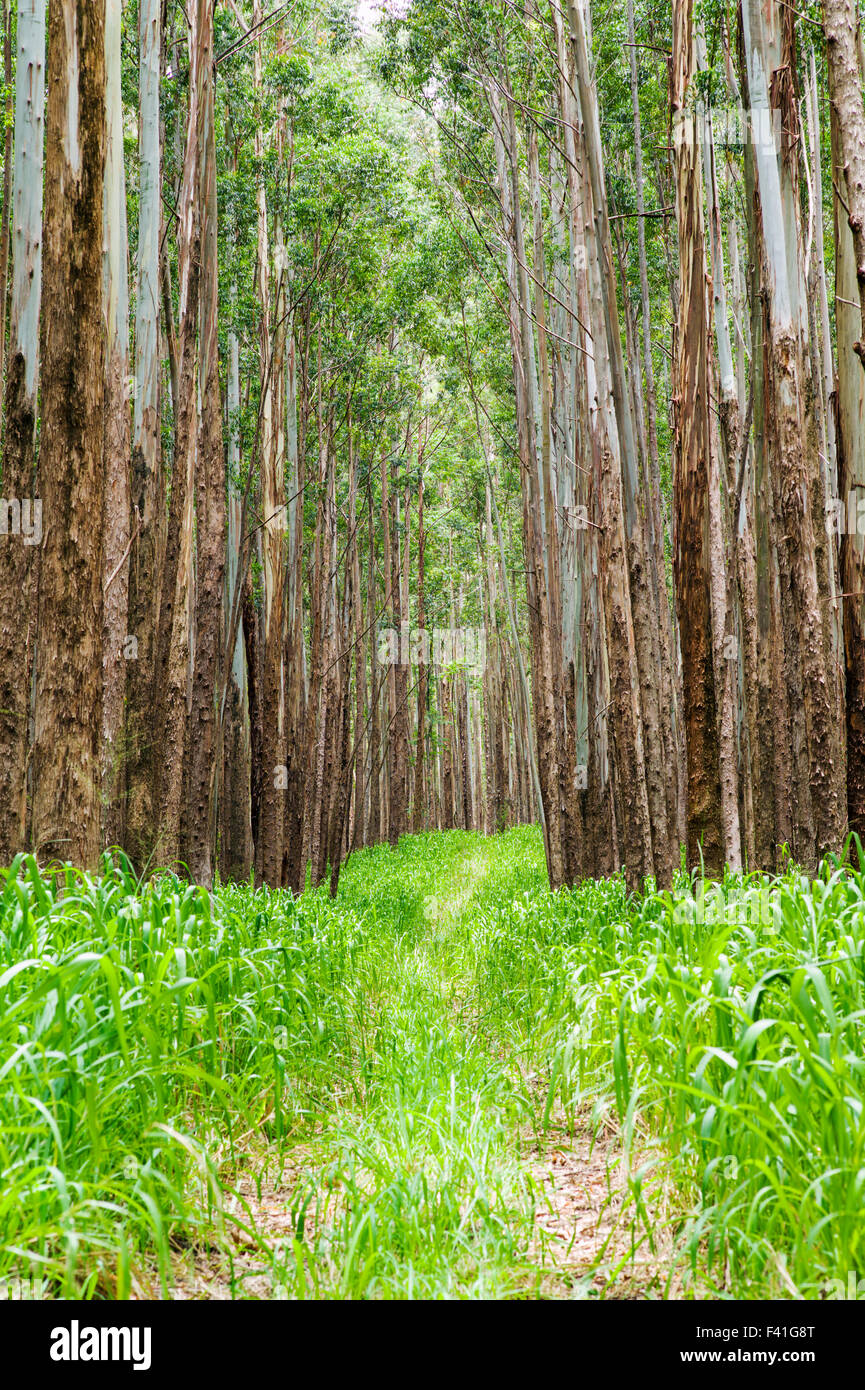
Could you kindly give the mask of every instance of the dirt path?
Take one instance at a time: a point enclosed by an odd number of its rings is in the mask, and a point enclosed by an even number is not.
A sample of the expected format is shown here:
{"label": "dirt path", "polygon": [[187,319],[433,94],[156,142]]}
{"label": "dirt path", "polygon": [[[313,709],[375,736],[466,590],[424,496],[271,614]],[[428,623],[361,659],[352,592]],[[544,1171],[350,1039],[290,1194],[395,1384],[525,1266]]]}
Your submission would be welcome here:
{"label": "dirt path", "polygon": [[[315,1132],[280,1157],[254,1139],[240,1168],[224,1176],[232,1192],[208,1250],[196,1245],[176,1254],[177,1298],[374,1297],[664,1297],[670,1249],[650,1249],[616,1128],[585,1113],[571,1132],[566,1117],[554,1109],[540,1142],[537,1121],[527,1122],[526,1097],[536,1085],[538,1111],[544,1111],[545,1086],[524,1076],[506,1047],[480,1038],[466,943],[471,937],[476,903],[490,871],[489,850],[483,842],[457,858],[447,874],[436,874],[423,898],[422,924],[407,945],[396,944],[375,1006],[379,1038],[385,1039],[379,1069],[362,1097],[338,1096]],[[657,1155],[643,1154],[642,1201],[652,1209],[652,1231],[668,1228],[663,1170]],[[433,1225],[425,1252],[425,1223]],[[382,1234],[368,1242],[373,1223]]]}

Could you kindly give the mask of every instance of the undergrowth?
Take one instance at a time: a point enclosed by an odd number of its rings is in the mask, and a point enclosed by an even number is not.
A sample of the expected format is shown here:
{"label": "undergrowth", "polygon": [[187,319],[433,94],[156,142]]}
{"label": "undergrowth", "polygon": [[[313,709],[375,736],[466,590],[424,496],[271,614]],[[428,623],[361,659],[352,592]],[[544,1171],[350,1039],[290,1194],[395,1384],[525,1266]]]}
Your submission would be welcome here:
{"label": "undergrowth", "polygon": [[[523,827],[488,840],[460,832],[420,835],[351,856],[335,902],[322,890],[292,896],[232,883],[208,893],[166,873],[139,885],[121,857],[106,857],[100,875],[40,871],[32,858],[19,858],[0,881],[0,1280],[39,1279],[47,1296],[171,1296],[188,1252],[220,1253],[233,1297],[520,1297],[550,1291],[549,1275],[532,1240],[539,1196],[525,1157],[567,1132],[614,1122],[631,1161],[626,1195],[634,1245],[664,1250],[688,1288],[745,1297],[816,1297],[863,1265],[863,1056],[865,872],[828,860],[813,881],[792,869],[779,879],[728,876],[720,885],[682,879],[673,892],[629,895],[621,878],[549,894],[539,833]],[[285,1217],[276,1236],[254,1198],[276,1193]],[[593,1287],[569,1272],[556,1291],[580,1296]]]}

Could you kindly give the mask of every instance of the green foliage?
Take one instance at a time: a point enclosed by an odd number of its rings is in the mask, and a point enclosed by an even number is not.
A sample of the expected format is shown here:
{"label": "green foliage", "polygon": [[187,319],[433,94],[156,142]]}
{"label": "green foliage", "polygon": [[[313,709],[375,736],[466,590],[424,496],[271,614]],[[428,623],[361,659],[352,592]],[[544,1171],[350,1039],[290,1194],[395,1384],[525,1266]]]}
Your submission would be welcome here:
{"label": "green foliage", "polygon": [[[865,1163],[863,1024],[865,1012],[865,874],[828,861],[814,882],[794,871],[775,881],[754,875],[628,901],[622,885],[587,884],[555,896],[526,893],[521,903],[498,902],[491,894],[477,905],[474,928],[479,998],[489,1005],[488,1027],[498,1035],[508,1026],[523,1038],[529,1064],[543,1066],[567,1110],[613,1091],[617,1118],[637,1150],[645,1136],[664,1136],[666,1180],[677,1185],[690,1218],[679,1231],[678,1252],[694,1272],[732,1296],[819,1297],[829,1281],[862,1267],[865,1231],[861,1216]],[[644,1214],[645,1238],[652,1243],[661,1233]]]}
{"label": "green foliage", "polygon": [[[525,1146],[567,1145],[567,1131],[614,1116],[633,1159],[629,1189],[633,1245],[674,1243],[669,1269],[736,1296],[819,1296],[827,1281],[862,1266],[865,874],[828,862],[813,883],[792,870],[781,879],[737,878],[634,899],[619,879],[549,894],[539,832],[523,827],[487,841],[461,832],[423,835],[355,854],[344,868],[336,903],[324,891],[292,896],[229,884],[210,896],[166,873],[143,886],[108,858],[98,879],[68,869],[40,874],[33,859],[18,859],[0,884],[0,1160],[3,1166],[0,1278],[40,1276],[53,1294],[128,1298],[131,1286],[170,1290],[187,1248],[221,1252],[233,1296],[348,1297],[524,1296],[557,1276],[531,1246],[536,1199]],[[268,1181],[279,1194],[280,1224],[272,1229],[249,1193]],[[663,1181],[668,1199],[653,1205],[650,1189]]]}

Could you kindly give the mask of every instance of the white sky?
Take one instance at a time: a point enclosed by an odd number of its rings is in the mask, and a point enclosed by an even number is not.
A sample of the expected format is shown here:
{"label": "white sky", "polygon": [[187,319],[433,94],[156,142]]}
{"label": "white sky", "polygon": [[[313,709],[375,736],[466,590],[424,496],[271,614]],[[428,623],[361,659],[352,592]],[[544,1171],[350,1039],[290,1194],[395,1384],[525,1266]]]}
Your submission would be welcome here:
{"label": "white sky", "polygon": [[386,10],[391,13],[404,14],[408,8],[409,0],[358,0],[355,11],[362,33],[367,35],[373,32],[377,26],[380,15]]}

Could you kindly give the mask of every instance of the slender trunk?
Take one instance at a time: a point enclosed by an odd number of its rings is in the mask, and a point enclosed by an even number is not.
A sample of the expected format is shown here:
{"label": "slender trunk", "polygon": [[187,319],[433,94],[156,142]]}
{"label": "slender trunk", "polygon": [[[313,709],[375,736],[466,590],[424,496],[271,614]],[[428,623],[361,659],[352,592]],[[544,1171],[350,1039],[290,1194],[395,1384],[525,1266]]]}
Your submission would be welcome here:
{"label": "slender trunk", "polygon": [[208,888],[212,885],[216,822],[216,770],[220,762],[216,713],[220,697],[218,686],[226,534],[225,470],[218,351],[218,270],[215,109],[214,104],[213,6],[210,0],[199,0],[197,41],[193,53],[193,79],[199,91],[197,132],[201,239],[201,295],[199,383],[202,404],[198,449],[196,488],[197,571],[195,617],[195,662],[193,671],[189,737],[188,856],[192,879]]}
{"label": "slender trunk", "polygon": [[5,375],[6,332],[9,262],[13,148],[13,112],[11,0],[3,0],[3,59],[4,81],[6,87],[5,124],[3,151],[3,171],[2,208],[0,212],[0,394],[2,394]]}
{"label": "slender trunk", "polygon": [[635,144],[635,162],[634,166],[643,340],[643,364],[645,379],[647,442],[651,468],[652,496],[651,500],[655,515],[658,539],[661,534],[659,525],[661,492],[657,432],[657,404],[652,347],[651,317],[645,230],[645,213],[643,149],[639,96],[638,51],[635,39],[634,0],[628,0],[628,30],[631,94]]}
{"label": "slender trunk", "polygon": [[863,85],[865,74],[862,70],[860,24],[856,0],[824,0],[825,27],[832,92],[832,105],[837,117],[838,151],[843,168],[847,193],[847,218],[853,241],[859,302],[861,307],[861,327],[853,348],[865,370],[865,107],[863,103]]}
{"label": "slender trunk", "polygon": [[[253,599],[251,573],[248,569],[243,596],[243,632],[248,694],[249,717],[250,759],[250,866],[254,857],[254,848],[259,836],[262,764],[263,718],[260,694],[260,648],[259,617]],[[299,891],[297,883],[293,881],[289,884],[294,891]]]}
{"label": "slender trunk", "polygon": [[161,504],[160,447],[160,302],[161,144],[160,128],[161,0],[139,0],[139,204],[135,332],[135,393],[133,419],[131,500],[133,537],[129,573],[129,633],[135,640],[135,658],[128,671],[126,847],[139,870],[153,851],[155,828],[153,745],[154,739],[155,648],[159,594],[159,535]]}
{"label": "slender trunk", "polygon": [[129,360],[128,355],[129,319],[126,190],[123,151],[123,119],[121,85],[121,0],[105,0],[106,117],[103,231],[103,309],[105,324],[103,580],[102,841],[109,845],[122,842],[123,835],[123,793],[125,776],[123,730],[128,660],[138,657],[133,646],[127,645],[130,529],[130,417],[128,401]]}
{"label": "slender trunk", "polygon": [[[2,471],[3,492],[0,540],[0,863],[6,864],[26,844],[26,786],[29,712],[36,627],[37,543],[43,535],[43,500],[36,498],[35,433],[38,385],[43,239],[42,233],[46,15],[45,0],[18,0],[13,205],[14,234],[9,357],[5,396],[5,429]],[[19,534],[5,534],[8,506],[18,506]],[[26,503],[30,528],[21,526],[21,511]]]}
{"label": "slender trunk", "polygon": [[39,593],[39,639],[36,657],[36,715],[33,754],[33,843],[41,858],[62,858],[95,869],[100,845],[100,741],[102,698],[102,596],[104,469],[104,355],[101,260],[105,139],[105,6],[92,0],[57,0],[50,8],[47,83],[44,261],[41,332],[42,391],[40,475],[44,522]]}
{"label": "slender trunk", "polygon": [[[720,210],[715,163],[714,135],[710,114],[699,101],[697,111],[703,135],[703,158],[709,214],[715,337],[717,347],[718,431],[711,416],[709,493],[710,561],[715,679],[715,689],[719,707],[719,768],[725,863],[738,872],[742,867],[739,802],[738,694],[739,641],[735,628],[734,571],[728,560],[733,550],[730,488],[736,489],[741,428],[738,416],[738,401],[727,317]],[[722,436],[723,451],[717,447],[717,432]]]}
{"label": "slender trunk", "polygon": [[777,554],[790,723],[793,853],[810,868],[825,851],[839,846],[845,819],[844,789],[846,750],[841,692],[836,681],[825,676],[832,669],[833,625],[824,524],[825,493],[811,371],[799,186],[800,126],[795,86],[794,16],[775,0],[759,9],[752,0],[742,0],[744,49],[748,57],[748,97],[762,232],[762,263],[765,279],[764,404],[770,476],[780,533]]}
{"label": "slender trunk", "polygon": [[377,657],[378,635],[377,604],[375,574],[375,536],[371,484],[368,480],[367,505],[369,534],[368,539],[368,587],[370,666],[371,681],[370,696],[369,771],[368,775],[369,795],[368,843],[375,844],[381,839],[381,803],[379,766],[381,737],[380,726],[380,704],[381,682]]}
{"label": "slender trunk", "polygon": [[[614,409],[605,432],[609,445],[599,477],[605,507],[602,516],[607,563],[609,616],[608,629],[615,641],[627,640],[610,664],[611,692],[617,707],[618,730],[614,735],[618,781],[623,800],[622,831],[626,833],[625,867],[631,883],[654,871],[660,883],[670,881],[672,866],[663,766],[660,705],[656,674],[652,668],[652,632],[654,623],[642,521],[638,501],[638,454],[634,423],[628,395],[620,330],[596,91],[591,79],[582,0],[569,0],[568,6],[579,95],[584,120],[583,131],[593,218],[590,270],[595,278],[596,329],[605,336],[604,386]],[[615,572],[621,556],[626,562],[625,577]],[[623,528],[624,556],[616,531]]]}
{"label": "slender trunk", "polygon": [[519,164],[512,102],[502,111],[495,86],[490,88],[489,99],[493,119],[498,179],[507,244],[510,333],[517,407],[517,430],[521,469],[526,588],[532,656],[532,695],[538,771],[544,812],[543,821],[548,874],[552,888],[562,886],[567,880],[562,832],[561,773],[558,756],[553,636],[544,541],[544,494],[538,456],[538,407],[533,332],[529,311],[530,295],[520,200]]}
{"label": "slender trunk", "polygon": [[286,732],[288,771],[288,797],[285,811],[284,832],[285,850],[283,880],[294,891],[300,891],[303,827],[303,793],[305,774],[304,746],[305,732],[305,650],[304,646],[302,572],[303,562],[303,456],[298,415],[296,324],[292,320],[287,333],[286,372],[286,463],[288,495],[289,561],[289,603],[286,659],[288,692],[286,718]]}
{"label": "slender trunk", "polygon": [[674,13],[671,105],[676,163],[677,215],[680,254],[679,313],[674,400],[676,404],[676,458],[674,476],[676,526],[675,574],[684,684],[688,780],[688,857],[690,866],[702,864],[710,875],[721,874],[725,848],[721,812],[717,692],[715,687],[714,646],[717,640],[712,603],[710,489],[717,485],[713,460],[710,409],[710,370],[702,194],[696,114],[687,108],[694,72],[693,10],[690,0],[677,0]]}
{"label": "slender trunk", "polygon": [[[162,591],[158,611],[154,740],[155,785],[154,800],[159,812],[158,862],[173,864],[181,852],[181,817],[187,742],[187,701],[192,589],[193,503],[198,430],[198,396],[196,388],[196,334],[199,312],[201,222],[198,201],[198,86],[190,84],[187,133],[178,210],[179,331],[176,347],[176,389],[173,393],[174,429],[170,510],[162,571]],[[190,8],[189,52],[191,60],[196,50],[197,10]],[[172,325],[170,296],[165,296],[166,323],[169,333]],[[163,281],[168,281],[163,261]]]}
{"label": "slender trunk", "polygon": [[[388,738],[392,750],[391,803],[388,829],[390,845],[395,846],[407,827],[408,792],[408,667],[406,663],[408,640],[408,612],[404,604],[402,579],[399,528],[399,497],[395,487],[390,499],[390,514],[393,538],[391,548],[391,589],[399,655],[393,667],[393,690],[394,702]],[[406,526],[402,546],[408,547],[408,530]]]}
{"label": "slender trunk", "polygon": [[862,99],[865,76],[856,7],[851,0],[824,0],[830,77],[836,255],[836,318],[838,353],[838,425],[840,514],[845,518],[841,543],[841,567],[846,684],[847,754],[847,813],[849,826],[865,845],[865,607],[865,537],[862,519],[865,490],[865,106]]}
{"label": "slender trunk", "polygon": [[[228,674],[223,764],[223,809],[221,818],[220,871],[224,878],[242,881],[248,879],[253,857],[251,810],[251,734],[244,617],[242,613]],[[229,336],[229,352],[227,394],[228,422],[228,533],[226,562],[225,616],[232,614],[241,577],[243,505],[240,484],[240,343],[233,324]],[[236,302],[236,286],[232,283],[232,308]],[[227,630],[223,640],[231,640]]]}
{"label": "slender trunk", "polygon": [[645,180],[639,94],[638,51],[636,43],[633,0],[629,0],[628,11],[630,79],[635,142],[635,184],[645,387],[645,410],[648,460],[646,509],[650,522],[650,562],[653,596],[658,623],[657,644],[661,709],[670,711],[670,719],[662,721],[660,732],[667,772],[666,784],[667,824],[670,843],[669,868],[673,869],[678,817],[678,750],[674,727],[681,696],[674,676],[674,648],[666,581],[665,530],[670,529],[661,484],[657,434],[657,394],[654,369],[652,329],[645,228]]}
{"label": "slender trunk", "polygon": [[[259,305],[259,353],[261,388],[261,436],[260,451],[263,581],[262,701],[264,710],[261,790],[262,794],[256,861],[258,876],[272,887],[280,887],[282,872],[285,796],[278,772],[285,760],[284,607],[284,541],[286,526],[284,475],[284,423],[281,417],[284,333],[278,324],[285,305],[280,271],[272,314],[270,287],[270,248],[267,199],[264,170],[265,140],[261,124],[264,117],[261,107],[263,44],[259,37],[254,58],[255,89],[259,104],[254,151],[260,167],[257,190],[257,290]],[[263,10],[259,0],[253,6],[253,25],[261,24]]]}
{"label": "slender trunk", "polygon": [[428,667],[423,643],[428,640],[426,625],[425,598],[425,558],[426,536],[424,521],[423,447],[419,444],[418,473],[417,606],[417,624],[419,633],[420,651],[417,674],[417,722],[414,797],[412,830],[418,834],[427,822],[428,811],[426,806],[427,794],[425,755],[426,737],[426,717],[428,694]]}

